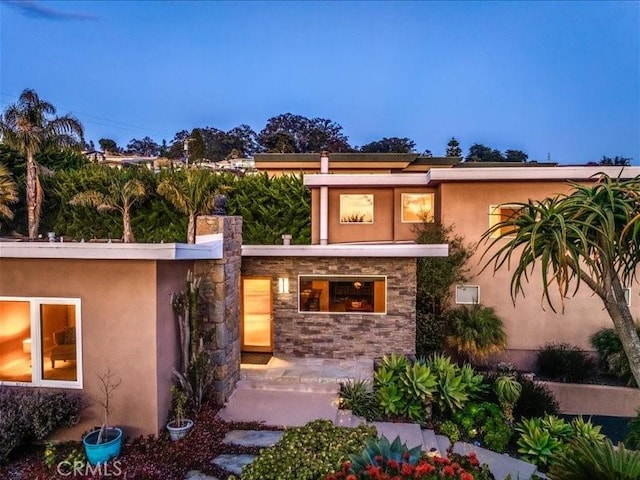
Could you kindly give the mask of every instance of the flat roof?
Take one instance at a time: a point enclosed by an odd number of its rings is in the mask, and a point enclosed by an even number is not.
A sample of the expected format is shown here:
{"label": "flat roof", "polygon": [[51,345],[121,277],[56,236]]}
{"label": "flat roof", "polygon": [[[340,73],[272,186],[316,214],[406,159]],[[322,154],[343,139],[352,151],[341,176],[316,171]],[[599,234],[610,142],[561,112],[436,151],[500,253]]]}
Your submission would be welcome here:
{"label": "flat roof", "polygon": [[448,244],[429,244],[397,243],[378,243],[374,244],[340,244],[318,245],[242,245],[242,256],[250,257],[254,256],[259,257],[444,257],[448,256]]}
{"label": "flat roof", "polygon": [[160,243],[156,244],[142,243],[105,243],[83,242],[41,242],[7,241],[0,240],[0,258],[58,259],[130,260],[187,260],[210,259],[221,259],[223,252],[222,234],[219,234],[219,238],[209,242],[196,244],[172,243]]}

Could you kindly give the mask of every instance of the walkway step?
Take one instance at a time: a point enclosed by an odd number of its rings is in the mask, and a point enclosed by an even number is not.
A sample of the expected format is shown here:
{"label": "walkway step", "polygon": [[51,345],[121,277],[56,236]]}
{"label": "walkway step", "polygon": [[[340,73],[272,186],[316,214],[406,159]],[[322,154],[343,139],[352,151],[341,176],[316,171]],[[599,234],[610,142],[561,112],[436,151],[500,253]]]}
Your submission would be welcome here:
{"label": "walkway step", "polygon": [[373,422],[370,424],[376,427],[379,437],[385,436],[389,441],[393,441],[398,435],[402,441],[409,449],[419,446],[421,447],[423,442],[422,433],[420,428],[417,424],[401,423],[379,422]]}
{"label": "walkway step", "polygon": [[223,440],[223,443],[239,446],[264,448],[274,445],[280,441],[284,433],[283,431],[263,430],[233,430],[228,432]]}
{"label": "walkway step", "polygon": [[426,429],[422,429],[422,450],[425,452],[430,452],[434,449],[443,455],[445,452],[441,452],[435,433],[433,430]]}
{"label": "walkway step", "polygon": [[205,474],[200,471],[196,470],[190,470],[185,476],[185,480],[218,480],[217,477],[210,476]]}
{"label": "walkway step", "polygon": [[451,442],[449,438],[447,436],[443,435],[436,435],[437,442],[439,447],[438,449],[441,453],[443,456],[447,450],[451,447]]}
{"label": "walkway step", "polygon": [[317,393],[337,393],[339,390],[339,384],[335,382],[320,382],[304,381],[299,378],[293,377],[279,377],[271,379],[248,379],[240,380],[236,385],[237,389],[267,390],[282,391],[310,392]]}
{"label": "walkway step", "polygon": [[240,475],[244,467],[254,461],[256,457],[255,455],[239,454],[223,454],[213,459],[211,463],[223,468],[235,475]]}
{"label": "walkway step", "polygon": [[351,427],[355,428],[362,424],[367,424],[367,420],[365,418],[357,416],[358,415],[352,415]]}
{"label": "walkway step", "polygon": [[520,460],[511,457],[505,454],[498,453],[470,444],[462,442],[456,442],[452,451],[459,454],[465,455],[472,451],[476,452],[478,460],[482,463],[486,463],[496,480],[503,480],[510,475],[512,479],[530,479],[536,470],[536,466]]}

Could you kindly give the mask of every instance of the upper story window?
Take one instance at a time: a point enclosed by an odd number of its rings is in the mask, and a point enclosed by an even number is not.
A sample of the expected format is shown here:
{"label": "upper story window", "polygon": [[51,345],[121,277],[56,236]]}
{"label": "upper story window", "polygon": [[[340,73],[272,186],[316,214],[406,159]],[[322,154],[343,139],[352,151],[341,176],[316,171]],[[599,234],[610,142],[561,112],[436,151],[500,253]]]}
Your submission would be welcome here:
{"label": "upper story window", "polygon": [[[490,228],[502,222],[508,221],[517,216],[522,207],[518,205],[491,205],[489,210]],[[497,238],[503,236],[509,236],[515,233],[515,227],[511,226],[504,226],[492,232],[491,238]]]}
{"label": "upper story window", "polygon": [[386,314],[386,277],[382,276],[300,276],[298,280],[299,290],[299,312],[350,313],[367,313]]}
{"label": "upper story window", "polygon": [[81,336],[80,299],[44,298],[0,297],[0,383],[49,387],[82,388],[81,355]]}
{"label": "upper story window", "polygon": [[435,195],[432,193],[401,193],[401,223],[411,223],[434,222],[434,201]]}
{"label": "upper story window", "polygon": [[372,224],[374,220],[374,194],[340,194],[340,224]]}

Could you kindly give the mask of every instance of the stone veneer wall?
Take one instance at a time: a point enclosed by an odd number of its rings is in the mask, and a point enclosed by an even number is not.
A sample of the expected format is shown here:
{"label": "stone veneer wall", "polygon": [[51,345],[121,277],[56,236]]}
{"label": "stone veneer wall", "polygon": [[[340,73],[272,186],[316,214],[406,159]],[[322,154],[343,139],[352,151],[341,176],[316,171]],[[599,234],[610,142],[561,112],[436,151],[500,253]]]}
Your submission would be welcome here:
{"label": "stone veneer wall", "polygon": [[202,216],[197,219],[196,235],[223,233],[223,258],[219,260],[196,261],[194,267],[196,276],[202,276],[201,292],[206,301],[206,312],[204,312],[204,330],[214,330],[213,340],[205,347],[209,350],[214,368],[214,398],[220,404],[224,403],[232,393],[240,376],[240,284],[242,236],[242,217],[233,216]]}
{"label": "stone veneer wall", "polygon": [[[246,257],[242,258],[242,276],[272,276],[274,331],[274,354],[301,357],[351,358],[363,356],[374,358],[390,353],[415,354],[416,304],[416,258],[320,257]],[[387,314],[373,314],[298,312],[298,275],[387,275]],[[290,294],[277,294],[277,278],[284,275],[290,278]]]}

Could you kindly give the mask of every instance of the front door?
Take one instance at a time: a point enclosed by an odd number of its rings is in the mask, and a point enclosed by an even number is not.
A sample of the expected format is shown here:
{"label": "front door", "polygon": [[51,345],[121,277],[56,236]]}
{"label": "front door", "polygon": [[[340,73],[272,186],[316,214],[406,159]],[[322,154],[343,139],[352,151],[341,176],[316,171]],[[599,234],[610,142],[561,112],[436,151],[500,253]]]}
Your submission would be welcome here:
{"label": "front door", "polygon": [[273,352],[272,331],[272,277],[243,277],[241,281],[242,283],[242,299],[241,350],[248,352]]}

